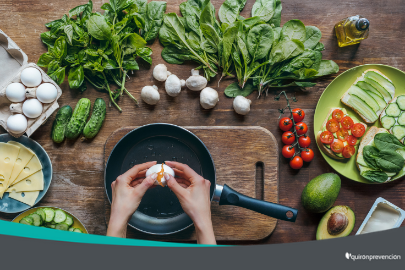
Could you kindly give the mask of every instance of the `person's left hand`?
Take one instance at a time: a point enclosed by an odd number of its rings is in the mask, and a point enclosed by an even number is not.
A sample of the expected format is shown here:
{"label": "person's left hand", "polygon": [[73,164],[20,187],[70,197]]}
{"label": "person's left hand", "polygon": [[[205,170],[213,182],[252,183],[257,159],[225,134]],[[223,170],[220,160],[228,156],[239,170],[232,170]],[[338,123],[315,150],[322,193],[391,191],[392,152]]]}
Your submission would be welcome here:
{"label": "person's left hand", "polygon": [[112,197],[110,221],[107,232],[107,236],[125,237],[128,220],[137,209],[145,192],[151,187],[152,187],[157,177],[156,173],[145,178],[146,171],[152,166],[156,164],[156,161],[152,162],[149,162],[137,165],[118,177],[111,185],[112,189]]}

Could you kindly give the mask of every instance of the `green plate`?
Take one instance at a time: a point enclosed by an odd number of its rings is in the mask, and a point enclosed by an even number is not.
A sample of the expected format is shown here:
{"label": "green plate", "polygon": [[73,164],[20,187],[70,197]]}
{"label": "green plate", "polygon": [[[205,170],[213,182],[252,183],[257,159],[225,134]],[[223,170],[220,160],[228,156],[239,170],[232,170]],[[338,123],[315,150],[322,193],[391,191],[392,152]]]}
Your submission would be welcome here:
{"label": "green plate", "polygon": [[[405,73],[396,68],[384,65],[370,64],[355,67],[344,72],[334,79],[324,91],[319,100],[315,111],[314,120],[314,134],[317,135],[331,107],[337,107],[346,108],[349,115],[353,118],[363,122],[360,116],[340,101],[340,99],[343,95],[355,81],[366,69],[377,69],[387,76],[394,84],[396,88],[395,96],[401,95],[405,94]],[[372,183],[361,176],[355,162],[355,157],[348,160],[336,160],[329,157],[318,146],[319,150],[327,162],[332,168],[345,177],[358,182],[370,184]],[[381,126],[378,119],[373,125],[380,128]],[[402,175],[393,179],[394,181],[402,176]],[[372,126],[370,123],[368,126]]]}

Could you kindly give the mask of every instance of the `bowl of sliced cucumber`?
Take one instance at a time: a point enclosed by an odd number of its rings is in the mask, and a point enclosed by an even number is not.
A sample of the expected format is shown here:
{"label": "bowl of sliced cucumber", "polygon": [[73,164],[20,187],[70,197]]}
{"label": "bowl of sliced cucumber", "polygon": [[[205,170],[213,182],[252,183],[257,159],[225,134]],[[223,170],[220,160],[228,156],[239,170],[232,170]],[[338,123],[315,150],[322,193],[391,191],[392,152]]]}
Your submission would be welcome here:
{"label": "bowl of sliced cucumber", "polygon": [[42,227],[59,230],[66,231],[81,233],[88,233],[84,225],[73,215],[67,211],[59,208],[53,207],[36,207],[28,210],[18,215],[12,222],[29,225],[31,226]]}

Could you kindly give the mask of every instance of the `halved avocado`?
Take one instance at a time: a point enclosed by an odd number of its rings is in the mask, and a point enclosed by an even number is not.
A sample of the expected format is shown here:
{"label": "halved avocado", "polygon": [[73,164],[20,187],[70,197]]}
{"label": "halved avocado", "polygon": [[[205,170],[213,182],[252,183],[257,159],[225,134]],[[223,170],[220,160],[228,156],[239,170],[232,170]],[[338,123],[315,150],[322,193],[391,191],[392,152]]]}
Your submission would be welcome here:
{"label": "halved avocado", "polygon": [[340,205],[341,206],[336,206],[332,208],[324,215],[319,224],[317,229],[316,238],[318,240],[328,239],[348,236],[352,231],[354,227],[355,223],[355,217],[354,213],[348,206],[344,206]]}

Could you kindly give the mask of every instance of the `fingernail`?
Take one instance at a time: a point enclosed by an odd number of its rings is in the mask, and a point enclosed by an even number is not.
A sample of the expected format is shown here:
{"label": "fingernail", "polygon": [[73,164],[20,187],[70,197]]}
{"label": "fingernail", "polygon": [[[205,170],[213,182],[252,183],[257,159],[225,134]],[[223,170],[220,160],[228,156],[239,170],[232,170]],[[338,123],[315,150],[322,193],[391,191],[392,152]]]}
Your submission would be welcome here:
{"label": "fingernail", "polygon": [[157,179],[157,173],[153,173],[151,176],[152,179],[155,180]]}
{"label": "fingernail", "polygon": [[164,175],[165,179],[168,180],[170,179],[170,175],[169,174],[165,172]]}

